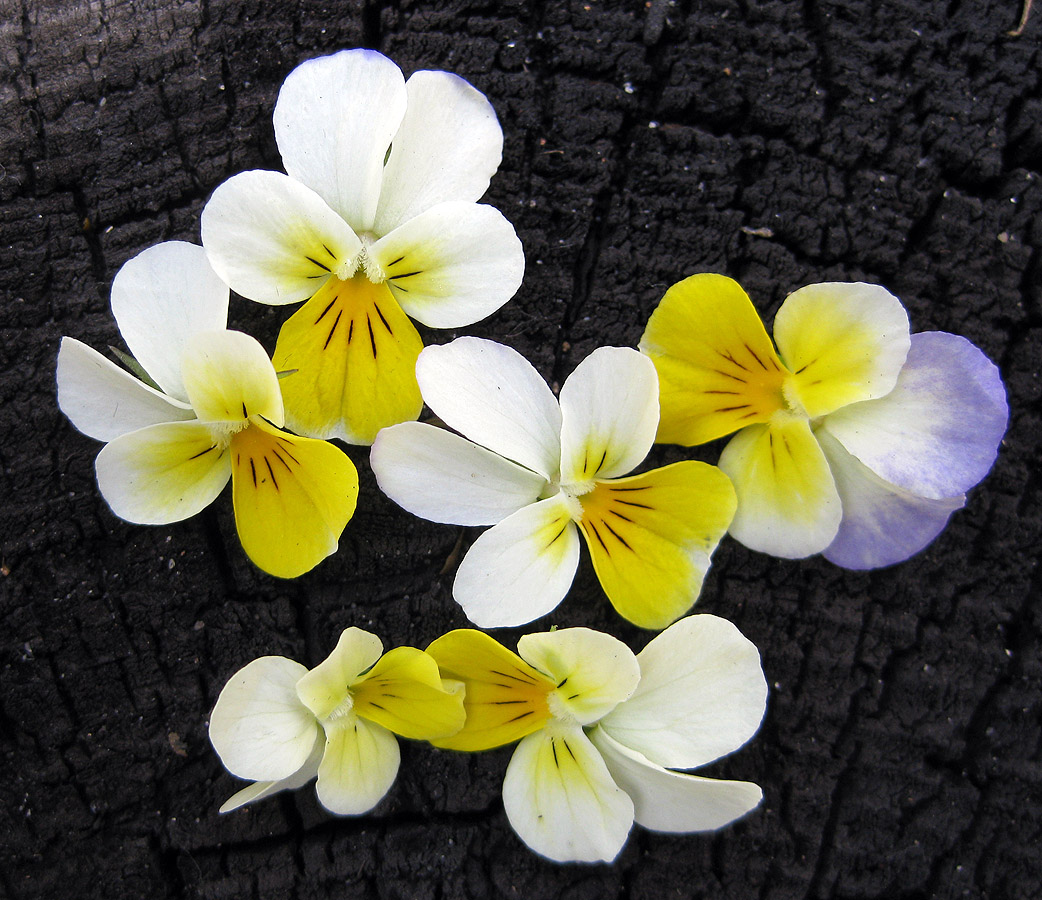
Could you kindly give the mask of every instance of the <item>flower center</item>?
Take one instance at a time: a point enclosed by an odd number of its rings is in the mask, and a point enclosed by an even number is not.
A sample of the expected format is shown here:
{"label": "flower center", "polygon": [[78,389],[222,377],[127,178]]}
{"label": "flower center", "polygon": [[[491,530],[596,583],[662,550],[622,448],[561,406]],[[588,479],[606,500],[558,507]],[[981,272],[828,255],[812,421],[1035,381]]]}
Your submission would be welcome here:
{"label": "flower center", "polygon": [[372,254],[370,248],[376,236],[368,234],[361,234],[360,239],[363,245],[356,256],[346,260],[333,270],[333,275],[341,281],[348,281],[359,271],[363,271],[369,281],[375,284],[382,283],[387,280],[387,275]]}
{"label": "flower center", "polygon": [[349,717],[354,715],[354,702],[353,697],[350,691],[346,691],[344,699],[323,719],[323,724],[335,724]]}

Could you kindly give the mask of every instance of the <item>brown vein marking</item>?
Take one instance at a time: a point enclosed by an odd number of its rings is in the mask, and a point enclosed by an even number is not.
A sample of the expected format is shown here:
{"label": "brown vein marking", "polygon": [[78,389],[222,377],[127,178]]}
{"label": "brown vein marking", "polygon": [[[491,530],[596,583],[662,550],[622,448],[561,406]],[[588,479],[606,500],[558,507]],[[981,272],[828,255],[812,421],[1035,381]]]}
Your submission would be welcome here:
{"label": "brown vein marking", "polygon": [[613,486],[608,489],[617,492],[626,492],[641,491],[650,489],[652,485],[640,485],[636,486]]}
{"label": "brown vein marking", "polygon": [[751,417],[757,414],[755,410],[751,410],[750,412],[746,413],[739,417],[739,420]]}
{"label": "brown vein marking", "polygon": [[242,403],[242,413],[244,418],[249,418],[246,405],[244,401]]}
{"label": "brown vein marking", "polygon": [[323,350],[327,349],[337,328],[343,312],[343,310],[339,310],[336,318],[323,345]]}
{"label": "brown vein marking", "polygon": [[555,536],[549,541],[544,549],[549,549],[564,533],[567,528],[567,521]]}
{"label": "brown vein marking", "polygon": [[373,329],[371,319],[367,312],[367,324],[372,352],[374,360],[377,358],[377,348]]}
{"label": "brown vein marking", "polygon": [[[572,759],[577,762],[577,759],[568,742],[567,739],[562,738],[561,741],[565,748],[568,752]],[[579,695],[573,695],[573,698],[568,699],[574,699],[574,697]]]}
{"label": "brown vein marking", "polygon": [[513,705],[526,703],[530,702],[526,699],[516,699],[512,700],[502,700],[492,701],[492,705]]}
{"label": "brown vein marking", "polygon": [[593,522],[591,521],[587,523],[592,531],[606,553],[610,556],[611,553]]}
{"label": "brown vein marking", "polygon": [[551,737],[551,745],[555,766],[560,767],[557,754],[556,745],[556,740]]}
{"label": "brown vein marking", "polygon": [[216,445],[212,445],[206,449],[188,458],[192,460],[199,458],[212,451],[216,449]]}
{"label": "brown vein marking", "polygon": [[349,329],[347,339],[347,343],[350,344],[353,336],[354,320],[352,317],[349,324]]}
{"label": "brown vein marking", "polygon": [[717,369],[712,369],[713,372],[720,375],[734,380],[739,382],[743,384],[748,384],[747,380],[744,379],[739,376]]}
{"label": "brown vein marking", "polygon": [[390,280],[401,279],[417,275],[422,274],[423,270],[416,270],[416,271],[405,273],[401,273],[396,275],[390,276]]}
{"label": "brown vein marking", "polygon": [[386,708],[377,703],[373,701],[370,701],[369,705],[376,708],[381,710],[382,711],[386,711]]}
{"label": "brown vein marking", "polygon": [[328,246],[323,243],[322,245],[324,249],[331,258],[335,261],[337,260],[337,256],[328,248]]}
{"label": "brown vein marking", "polygon": [[765,371],[769,371],[767,367],[759,357],[747,343],[743,343],[745,348],[754,359],[759,366]]}
{"label": "brown vein marking", "polygon": [[569,679],[570,676],[567,676],[555,686],[558,688],[562,687],[566,684]]}
{"label": "brown vein marking", "polygon": [[741,392],[736,391],[716,390],[706,390],[702,392],[706,394],[740,396]]}
{"label": "brown vein marking", "polygon": [[251,473],[254,487],[257,488],[257,477],[256,470],[253,458],[251,456],[250,461]]}
{"label": "brown vein marking", "polygon": [[750,370],[745,366],[738,362],[731,353],[717,350],[718,355],[727,360],[731,363],[744,371],[749,372]]}
{"label": "brown vein marking", "polygon": [[722,413],[736,411],[750,408],[750,404],[742,404],[734,406],[715,409],[714,412],[718,413]]}
{"label": "brown vein marking", "polygon": [[816,356],[815,358],[797,370],[794,374],[798,375],[804,372],[804,371],[819,360]]}
{"label": "brown vein marking", "polygon": [[615,502],[629,506],[638,508],[647,509],[654,509],[651,505],[625,500],[620,498],[616,498]]}
{"label": "brown vein marking", "polygon": [[292,474],[292,469],[286,461],[279,452],[278,449],[273,447],[272,450],[273,453],[277,458],[286,468]]}
{"label": "brown vein marking", "polygon": [[793,456],[791,449],[787,436],[783,433],[781,436],[785,447],[786,452],[788,453],[790,457]]}
{"label": "brown vein marking", "polygon": [[401,262],[404,258],[404,255],[399,257],[393,261],[387,264],[385,268],[389,268],[394,266]]}
{"label": "brown vein marking", "polygon": [[774,441],[773,433],[769,431],[768,433],[769,441],[769,445],[771,457],[772,465],[772,471],[776,471],[777,467],[775,456]]}
{"label": "brown vein marking", "polygon": [[488,670],[493,674],[530,684],[535,684],[538,682],[529,676],[525,675],[521,675],[511,674],[507,672],[503,672],[498,670]]}
{"label": "brown vein marking", "polygon": [[[635,521],[619,512],[613,508],[609,508],[609,512],[621,519],[631,524]],[[616,501],[619,502],[625,502],[623,501]],[[644,508],[650,508],[649,506]]]}
{"label": "brown vein marking", "polygon": [[617,533],[607,521],[602,520],[602,523],[615,538],[625,547],[632,552],[634,552],[632,547],[622,536]]}
{"label": "brown vein marking", "polygon": [[325,307],[319,316],[315,321],[316,325],[321,321],[337,301],[339,298],[335,296],[330,300],[329,304]]}
{"label": "brown vein marking", "polygon": [[322,263],[309,256],[305,256],[306,259],[321,269],[330,274],[332,274],[332,270]]}
{"label": "brown vein marking", "polygon": [[288,448],[292,446],[291,442],[286,438],[280,435],[276,438],[284,444],[283,451],[292,461],[300,466],[300,462]]}
{"label": "brown vein marking", "polygon": [[603,466],[606,460],[607,448],[605,448],[603,452],[599,463],[594,471],[595,475]]}
{"label": "brown vein marking", "polygon": [[504,724],[510,724],[514,722],[518,721],[528,716],[533,715],[534,710],[528,710],[506,721]]}
{"label": "brown vein marking", "polygon": [[269,460],[268,459],[266,454],[264,458],[265,463],[270,475],[271,479],[276,491],[280,491],[280,488]]}
{"label": "brown vein marking", "polygon": [[373,306],[381,321],[387,330],[389,334],[393,336],[393,331],[382,311],[378,304],[374,303]]}

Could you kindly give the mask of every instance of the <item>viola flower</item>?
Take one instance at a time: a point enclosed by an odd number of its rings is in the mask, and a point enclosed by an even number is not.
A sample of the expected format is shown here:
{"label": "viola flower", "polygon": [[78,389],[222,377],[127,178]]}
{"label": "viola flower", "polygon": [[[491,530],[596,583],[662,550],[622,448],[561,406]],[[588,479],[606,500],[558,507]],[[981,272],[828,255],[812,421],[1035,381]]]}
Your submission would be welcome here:
{"label": "viola flower", "polygon": [[95,462],[99,489],[114,513],[127,522],[164,525],[191,517],[213,502],[231,478],[236,525],[246,555],[265,572],[287,579],[305,573],[337,549],[339,537],[354,511],[358,487],[356,468],[342,451],[327,443],[283,432],[283,406],[277,375],[263,347],[252,337],[226,329],[228,291],[210,267],[202,248],[180,241],[153,246],[123,265],[112,282],[111,303],[118,327],[146,384],[76,339],[63,337],[57,363],[58,404],[77,429],[106,443]]}
{"label": "viola flower", "polygon": [[611,603],[626,618],[643,627],[661,629],[688,610],[697,599],[712,554],[734,514],[733,487],[717,468],[690,460],[625,478],[650,451],[658,421],[657,380],[652,363],[629,348],[599,348],[578,366],[560,390],[560,403],[529,362],[514,350],[486,339],[460,338],[446,345],[428,347],[419,356],[416,375],[428,407],[460,435],[424,423],[404,423],[381,431],[370,455],[380,489],[406,510],[431,521],[464,525],[494,525],[474,542],[458,569],[452,593],[472,621],[483,628],[524,624],[555,609],[570,587],[579,561],[579,531],[586,539],[597,575]]}
{"label": "viola flower", "polygon": [[481,751],[518,741],[503,783],[504,808],[512,827],[531,849],[556,861],[612,861],[621,849],[633,823],[664,832],[715,831],[754,809],[763,797],[759,787],[749,782],[717,780],[674,771],[700,767],[739,748],[756,732],[764,714],[767,689],[756,648],[728,621],[709,615],[695,615],[676,622],[651,641],[637,657],[614,637],[581,627],[522,636],[516,655],[480,631],[458,629],[434,641],[427,652],[436,659],[444,676],[465,683],[466,724],[456,735],[431,742],[447,749]]}
{"label": "viola flower", "polygon": [[202,213],[202,240],[215,270],[239,295],[273,306],[307,301],[282,327],[273,359],[277,370],[294,371],[282,381],[288,427],[301,434],[370,445],[381,427],[418,417],[422,404],[413,369],[423,343],[409,316],[432,328],[453,328],[472,324],[499,309],[518,290],[524,269],[523,250],[512,226],[496,208],[478,204],[501,160],[502,132],[487,98],[462,79],[447,72],[420,71],[405,80],[398,66],[371,50],[350,50],[305,62],[287,76],[274,111],[275,136],[287,173],[249,170],[219,185]]}
{"label": "viola flower", "polygon": [[352,626],[343,631],[333,652],[312,671],[285,657],[269,656],[254,660],[235,674],[223,688],[209,720],[209,737],[226,768],[233,774],[257,782],[233,795],[219,810],[226,812],[280,791],[301,787],[317,775],[317,798],[331,812],[344,816],[366,813],[384,797],[395,780],[400,764],[400,752],[395,735],[412,739],[445,738],[461,729],[464,719],[462,684],[441,679],[437,664],[427,653],[411,647],[399,647],[384,654],[378,637]]}
{"label": "viola flower", "polygon": [[776,352],[749,298],[735,281],[720,275],[700,273],[669,289],[650,319],[639,348],[653,360],[660,378],[662,415],[656,440],[692,446],[738,432],[722,451],[719,464],[734,482],[739,504],[729,532],[747,547],[781,557],[798,558],[821,552],[833,563],[856,570],[895,564],[920,551],[940,533],[952,512],[965,504],[965,492],[978,483],[992,467],[1009,415],[999,370],[969,340],[944,332],[909,333],[908,318],[899,300],[882,287],[861,283],[813,284],[789,294],[775,317]]}

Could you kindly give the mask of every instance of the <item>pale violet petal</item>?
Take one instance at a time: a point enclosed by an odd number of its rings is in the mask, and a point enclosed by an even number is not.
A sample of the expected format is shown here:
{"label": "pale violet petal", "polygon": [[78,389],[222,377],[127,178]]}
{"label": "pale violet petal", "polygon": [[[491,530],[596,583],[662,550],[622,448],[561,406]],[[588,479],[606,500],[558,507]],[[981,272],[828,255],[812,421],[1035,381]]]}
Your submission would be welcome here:
{"label": "pale violet petal", "polygon": [[636,656],[624,643],[610,635],[583,627],[574,627],[524,635],[518,641],[518,654],[528,663],[551,678],[557,686],[548,699],[552,713],[569,715],[582,726],[595,723],[632,694],[642,676]]}
{"label": "pale violet petal", "polygon": [[285,790],[295,790],[303,786],[316,777],[325,748],[325,741],[320,739],[316,729],[316,738],[312,752],[307,761],[293,774],[283,779],[275,781],[260,781],[246,787],[229,798],[219,809],[219,813],[227,813],[249,803],[255,802]]}
{"label": "pale violet petal", "polygon": [[352,273],[362,243],[348,224],[316,192],[282,173],[256,170],[239,173],[217,187],[201,214],[201,238],[212,267],[234,291],[249,299],[274,306],[308,300],[337,271]]}
{"label": "pale violet petal", "polygon": [[463,201],[446,201],[408,220],[372,245],[369,252],[387,278],[385,282],[404,311],[413,318],[432,328],[454,328],[471,324],[489,316],[509,300],[520,286],[524,271],[524,252],[513,226],[500,212],[491,206]]}
{"label": "pale violet petal", "polygon": [[652,640],[637,657],[640,667],[640,681],[632,696],[616,707],[600,725],[617,742],[668,768],[693,768],[710,762],[741,747],[758,730],[766,708],[767,687],[756,647],[730,621],[703,613],[680,619]]}
{"label": "pale violet petal", "polygon": [[139,524],[166,524],[190,518],[209,505],[220,494],[232,474],[228,450],[214,438],[207,425],[194,420],[153,425],[119,436],[102,448],[96,460],[96,472],[100,491],[114,513],[122,519]]}
{"label": "pale violet petal", "polygon": [[567,484],[626,475],[643,460],[653,444],[659,419],[658,380],[654,365],[649,358],[630,348],[603,347],[596,350],[578,365],[561,388],[560,399],[563,421],[561,435],[561,482]]}
{"label": "pale violet petal", "polygon": [[182,402],[188,399],[181,378],[181,356],[191,335],[198,332],[225,329],[227,321],[229,290],[210,266],[203,247],[184,242],[170,241],[152,246],[125,263],[116,274],[111,288],[111,307],[121,334],[132,355],[164,392]]}
{"label": "pale violet petal", "polygon": [[268,656],[254,660],[234,674],[222,690],[210,717],[209,737],[223,764],[233,775],[258,781],[278,781],[291,777],[306,764],[321,736],[321,730],[315,718],[298,698],[294,685],[308,671],[305,667],[284,657]]}
{"label": "pale violet petal", "polygon": [[560,459],[561,409],[550,388],[529,362],[515,350],[493,341],[472,337],[462,337],[442,346],[430,346],[421,351],[415,371],[424,401],[445,424],[477,443],[551,480],[557,477]]}
{"label": "pale violet petal", "polygon": [[56,371],[58,404],[62,411],[79,431],[98,440],[107,441],[149,425],[196,418],[190,405],[169,397],[147,385],[77,339],[62,337]]}
{"label": "pale violet petal", "polygon": [[371,232],[379,201],[385,159],[406,111],[407,96],[403,74],[391,60],[376,51],[357,48],[306,61],[291,72],[280,90],[274,113],[275,136],[287,173],[316,192],[358,232]]}
{"label": "pale violet petal", "polygon": [[547,728],[523,738],[517,747],[508,765],[503,784],[504,809],[515,832],[535,852],[555,861],[609,862],[615,858],[625,842],[633,822],[633,804],[629,797],[613,780],[600,754],[578,725],[566,726],[553,724]]}
{"label": "pale violet petal", "polygon": [[327,727],[325,751],[318,773],[317,792],[319,800],[326,809],[338,815],[359,815],[369,811],[384,797],[394,783],[400,764],[400,751],[396,737],[383,726],[354,715]]}
{"label": "pale violet petal", "polygon": [[374,230],[381,235],[438,203],[447,200],[476,201],[483,195],[501,160],[503,137],[494,109],[484,95],[458,76],[444,71],[417,71],[406,81],[408,101],[405,116],[394,138],[384,171],[383,184]]}
{"label": "pale violet petal", "polygon": [[380,489],[389,497],[412,514],[434,522],[463,525],[491,525],[537,500],[547,483],[543,477],[447,430],[422,423],[408,422],[382,429],[373,444],[370,461]]}
{"label": "pale violet petal", "polygon": [[884,397],[847,406],[825,418],[823,428],[880,478],[921,497],[943,500],[962,494],[983,479],[992,466],[1009,417],[1006,395],[998,369],[974,344],[959,336],[938,331],[913,334],[909,354],[894,389]]}
{"label": "pale violet petal", "polygon": [[565,596],[573,580],[578,563],[580,540],[571,516],[570,503],[559,493],[553,497],[525,507],[509,516],[479,536],[461,562],[453,586],[453,596],[473,623],[483,628],[512,626],[527,623],[553,610]]}
{"label": "pale violet petal", "polygon": [[717,780],[668,770],[653,763],[641,754],[614,741],[600,726],[590,734],[591,741],[600,752],[612,777],[633,801],[635,821],[643,827],[658,831],[677,833],[712,831],[724,827],[757,807],[762,799],[762,789],[750,782]]}
{"label": "pale violet petal", "polygon": [[829,461],[843,507],[843,519],[836,537],[824,552],[825,557],[837,565],[852,569],[871,569],[901,562],[925,548],[944,528],[951,514],[965,505],[965,496],[937,499],[919,497],[885,481],[851,455],[825,429],[819,429],[818,439]]}

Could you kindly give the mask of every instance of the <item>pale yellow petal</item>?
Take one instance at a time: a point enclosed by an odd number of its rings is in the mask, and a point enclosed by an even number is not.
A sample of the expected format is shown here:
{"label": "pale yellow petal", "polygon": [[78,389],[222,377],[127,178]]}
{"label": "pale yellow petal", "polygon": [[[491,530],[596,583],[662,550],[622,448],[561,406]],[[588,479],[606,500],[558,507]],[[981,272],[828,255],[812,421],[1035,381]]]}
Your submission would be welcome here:
{"label": "pale yellow petal", "polygon": [[264,349],[256,339],[238,331],[212,331],[192,335],[182,358],[182,377],[192,406],[201,421],[215,423],[241,423],[253,415],[262,416],[278,427],[283,423],[283,402],[276,373]]}
{"label": "pale yellow petal", "polygon": [[301,677],[296,684],[296,692],[300,700],[319,719],[326,719],[349,698],[350,687],[359,679],[362,674],[379,660],[383,649],[382,641],[375,635],[353,626],[343,630],[333,651],[318,665]]}

